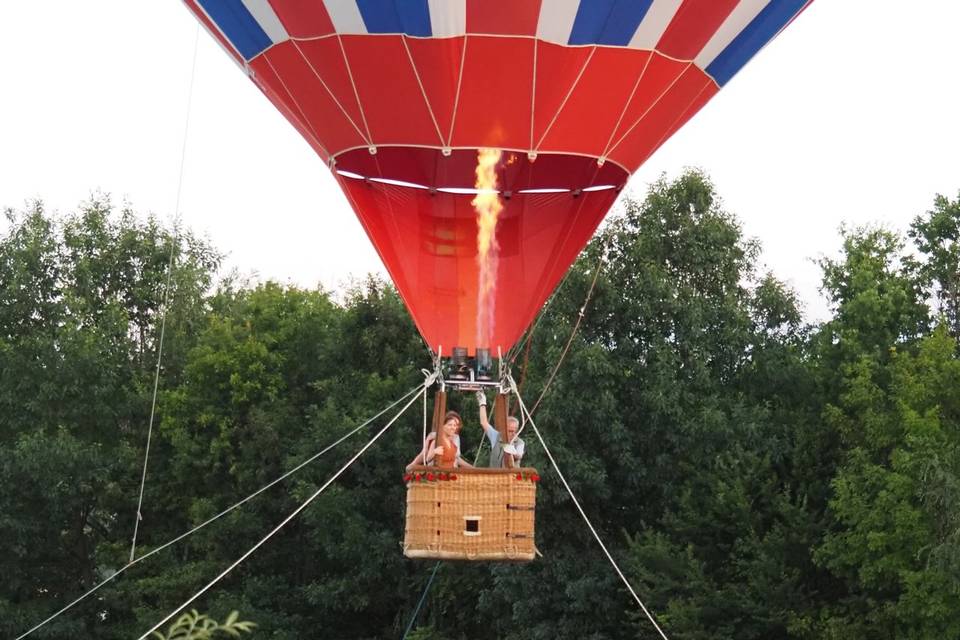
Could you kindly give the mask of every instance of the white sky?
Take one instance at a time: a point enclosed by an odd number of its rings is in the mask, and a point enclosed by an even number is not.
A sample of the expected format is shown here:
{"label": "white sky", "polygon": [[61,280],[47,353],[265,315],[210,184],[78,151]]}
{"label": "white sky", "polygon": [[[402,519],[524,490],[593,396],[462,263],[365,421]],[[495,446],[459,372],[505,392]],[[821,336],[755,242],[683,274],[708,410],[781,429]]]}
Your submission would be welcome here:
{"label": "white sky", "polygon": [[[747,235],[762,241],[764,263],[798,290],[811,320],[823,318],[827,310],[817,291],[820,272],[810,259],[839,250],[839,224],[881,223],[904,231],[912,217],[929,209],[936,192],[955,197],[960,189],[960,36],[960,3],[942,0],[817,0],[634,175],[629,188],[638,196],[662,172],[674,177],[686,166],[699,166],[713,178],[728,209],[740,217]],[[0,67],[4,88],[0,98],[0,207],[22,208],[29,199],[41,198],[50,210],[72,211],[96,189],[170,221],[175,205],[196,22],[179,1],[33,0],[0,2]],[[228,255],[228,267],[287,283],[334,287],[352,276],[384,269],[327,169],[282,117],[205,32],[201,30],[180,207],[185,225],[207,236]]]}

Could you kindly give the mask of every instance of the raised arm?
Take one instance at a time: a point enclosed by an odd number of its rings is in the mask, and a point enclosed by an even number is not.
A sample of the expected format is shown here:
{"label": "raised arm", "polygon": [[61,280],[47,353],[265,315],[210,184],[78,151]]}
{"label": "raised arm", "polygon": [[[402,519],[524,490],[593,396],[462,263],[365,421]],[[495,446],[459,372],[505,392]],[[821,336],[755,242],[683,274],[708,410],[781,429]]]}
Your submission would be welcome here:
{"label": "raised arm", "polygon": [[487,401],[485,394],[481,389],[476,392],[479,408],[479,422],[484,431],[489,436],[490,429],[493,429],[489,421],[486,407]]}

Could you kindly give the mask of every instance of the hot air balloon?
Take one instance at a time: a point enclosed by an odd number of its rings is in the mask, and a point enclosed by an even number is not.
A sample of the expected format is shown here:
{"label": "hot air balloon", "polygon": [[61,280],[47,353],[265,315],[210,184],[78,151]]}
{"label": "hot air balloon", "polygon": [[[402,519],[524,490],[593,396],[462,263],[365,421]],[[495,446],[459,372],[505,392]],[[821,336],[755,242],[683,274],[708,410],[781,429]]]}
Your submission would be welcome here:
{"label": "hot air balloon", "polygon": [[[496,421],[501,443],[508,443],[505,406],[512,379],[502,357],[500,383],[488,377],[491,353],[505,355],[519,339],[608,211],[632,173],[715,95],[768,42],[787,26],[812,0],[184,0],[189,8],[328,165],[380,256],[435,359],[434,431],[446,404],[443,356],[449,356],[446,379],[460,389],[500,385]],[[407,522],[403,547],[407,557],[526,561],[534,558],[535,469],[441,470],[414,466],[407,476]]]}
{"label": "hot air balloon", "polygon": [[[453,347],[506,353],[522,334],[605,215],[632,172],[716,94],[720,88],[807,5],[810,0],[185,0],[187,5],[255,83],[327,163],[378,252],[423,337],[434,353],[450,354]],[[494,221],[490,261],[479,261],[476,199],[478,150],[497,149],[492,185],[501,209]]]}

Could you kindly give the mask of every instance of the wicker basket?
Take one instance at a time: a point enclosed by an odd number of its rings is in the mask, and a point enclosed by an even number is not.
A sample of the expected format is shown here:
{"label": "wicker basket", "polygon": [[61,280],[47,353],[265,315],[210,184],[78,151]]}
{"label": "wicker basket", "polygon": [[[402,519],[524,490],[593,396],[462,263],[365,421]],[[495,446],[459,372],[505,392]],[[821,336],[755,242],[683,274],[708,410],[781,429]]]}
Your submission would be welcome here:
{"label": "wicker basket", "polygon": [[405,478],[407,482],[407,502],[404,555],[410,558],[452,559],[478,561],[531,561],[535,554],[534,535],[537,471],[531,468],[511,469],[440,469],[432,467],[414,467]]}

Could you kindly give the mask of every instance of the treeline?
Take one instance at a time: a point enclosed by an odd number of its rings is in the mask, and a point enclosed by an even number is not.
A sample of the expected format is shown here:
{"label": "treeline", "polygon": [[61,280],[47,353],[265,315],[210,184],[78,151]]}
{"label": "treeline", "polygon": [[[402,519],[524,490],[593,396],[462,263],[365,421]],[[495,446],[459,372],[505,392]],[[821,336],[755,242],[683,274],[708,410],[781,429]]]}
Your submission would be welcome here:
{"label": "treeline", "polygon": [[[633,201],[593,239],[520,347],[514,371],[527,398],[539,395],[567,340],[599,267],[596,286],[573,344],[537,414],[537,423],[582,504],[624,571],[671,639],[960,638],[960,244],[960,201],[939,197],[903,234],[882,228],[843,229],[840,256],[819,261],[832,317],[819,325],[807,324],[795,292],[758,266],[759,248],[719,204],[715,188],[701,173],[656,182],[642,201]],[[115,209],[106,199],[85,203],[75,215],[50,216],[40,206],[8,214],[0,250],[0,636],[14,638],[129,562],[157,363],[167,265],[173,257],[156,414],[136,554],[147,553],[240,500],[333,442],[420,383],[427,352],[394,289],[373,278],[340,293],[246,282],[219,274],[221,256],[207,241]],[[423,417],[420,402],[299,517],[193,606],[222,619],[235,609],[258,625],[251,638],[398,638],[402,635],[434,564],[407,560],[401,554],[404,495],[402,468],[418,447]],[[658,638],[607,563],[531,433],[526,460],[541,471],[537,543],[544,557],[528,565],[442,563],[410,638]],[[130,569],[31,637],[116,639],[137,637],[236,559],[320,486],[382,425],[389,414],[303,470],[188,538]],[[471,453],[481,441],[472,397],[450,400],[465,416],[464,444]]]}

